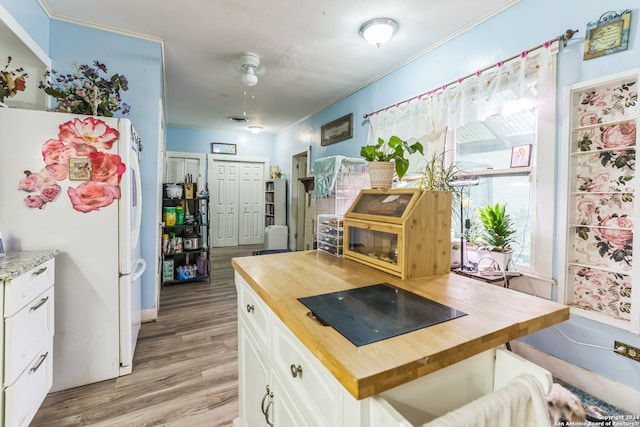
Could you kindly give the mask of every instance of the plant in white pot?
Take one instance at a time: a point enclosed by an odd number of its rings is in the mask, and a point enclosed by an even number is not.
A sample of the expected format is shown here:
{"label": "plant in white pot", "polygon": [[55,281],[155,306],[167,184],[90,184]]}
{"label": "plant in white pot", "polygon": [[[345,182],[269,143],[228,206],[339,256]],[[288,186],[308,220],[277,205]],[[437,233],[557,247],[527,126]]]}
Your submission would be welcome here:
{"label": "plant in white pot", "polygon": [[369,171],[372,188],[391,188],[393,180],[394,172],[397,176],[401,180],[409,169],[409,160],[406,156],[418,152],[423,154],[423,147],[419,140],[409,146],[409,143],[396,136],[391,136],[389,140],[385,142],[382,138],[378,138],[378,143],[375,145],[369,145],[361,147],[360,155],[369,162]]}
{"label": "plant in white pot", "polygon": [[516,230],[510,217],[506,212],[506,206],[496,202],[495,206],[487,205],[484,209],[478,208],[478,216],[481,222],[482,227],[480,231],[479,241],[486,249],[490,251],[492,259],[498,264],[500,271],[506,271],[512,254],[511,245],[515,240]]}

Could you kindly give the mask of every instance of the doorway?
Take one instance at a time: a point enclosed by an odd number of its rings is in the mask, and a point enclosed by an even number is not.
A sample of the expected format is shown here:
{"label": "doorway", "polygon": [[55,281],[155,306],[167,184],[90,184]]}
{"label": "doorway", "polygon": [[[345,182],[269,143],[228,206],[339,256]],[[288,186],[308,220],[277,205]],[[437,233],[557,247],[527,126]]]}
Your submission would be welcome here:
{"label": "doorway", "polygon": [[227,157],[214,155],[210,157],[208,168],[208,180],[210,191],[211,223],[211,237],[212,247],[221,247],[258,244],[263,243],[264,225],[264,186],[265,174],[269,167],[268,159],[262,158],[236,157],[231,160]]}
{"label": "doorway", "polygon": [[307,200],[308,196],[302,183],[299,179],[307,176],[309,165],[309,149],[292,155],[291,172],[291,180],[290,184],[291,190],[290,208],[291,206],[290,221],[290,246],[294,251],[305,250],[305,225]]}

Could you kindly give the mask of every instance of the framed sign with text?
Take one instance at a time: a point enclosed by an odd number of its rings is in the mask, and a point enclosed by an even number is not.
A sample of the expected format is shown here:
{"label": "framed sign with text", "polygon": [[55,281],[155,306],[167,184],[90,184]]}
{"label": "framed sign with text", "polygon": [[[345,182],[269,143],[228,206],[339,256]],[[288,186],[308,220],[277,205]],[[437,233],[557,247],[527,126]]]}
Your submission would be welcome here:
{"label": "framed sign with text", "polygon": [[628,46],[631,11],[627,10],[620,12],[611,11],[603,14],[597,22],[592,22],[587,24],[583,59],[586,60],[621,51],[626,50]]}

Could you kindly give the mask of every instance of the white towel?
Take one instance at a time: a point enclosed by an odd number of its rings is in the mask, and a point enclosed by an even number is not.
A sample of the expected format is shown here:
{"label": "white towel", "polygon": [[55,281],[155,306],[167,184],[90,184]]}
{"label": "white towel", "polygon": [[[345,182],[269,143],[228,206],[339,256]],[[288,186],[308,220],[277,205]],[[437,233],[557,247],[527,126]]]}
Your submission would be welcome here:
{"label": "white towel", "polygon": [[430,422],[423,425],[423,427],[542,427],[550,425],[545,395],[541,384],[531,374],[523,374],[513,379],[509,384],[502,388],[479,398]]}

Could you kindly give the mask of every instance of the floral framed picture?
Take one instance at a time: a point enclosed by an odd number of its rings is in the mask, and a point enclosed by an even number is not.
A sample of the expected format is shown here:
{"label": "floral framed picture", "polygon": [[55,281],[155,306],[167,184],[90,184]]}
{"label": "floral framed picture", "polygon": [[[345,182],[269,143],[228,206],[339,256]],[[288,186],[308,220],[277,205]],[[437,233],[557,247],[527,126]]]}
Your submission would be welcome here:
{"label": "floral framed picture", "polygon": [[69,179],[76,181],[86,181],[90,180],[91,176],[91,160],[86,157],[78,157],[74,158],[69,158]]}
{"label": "floral framed picture", "polygon": [[511,168],[526,167],[530,167],[532,144],[525,144],[512,147],[512,150],[510,166]]}

